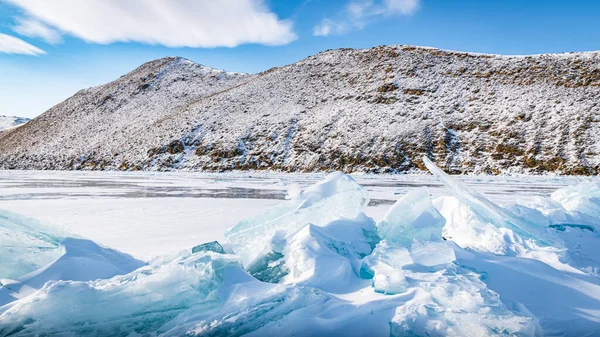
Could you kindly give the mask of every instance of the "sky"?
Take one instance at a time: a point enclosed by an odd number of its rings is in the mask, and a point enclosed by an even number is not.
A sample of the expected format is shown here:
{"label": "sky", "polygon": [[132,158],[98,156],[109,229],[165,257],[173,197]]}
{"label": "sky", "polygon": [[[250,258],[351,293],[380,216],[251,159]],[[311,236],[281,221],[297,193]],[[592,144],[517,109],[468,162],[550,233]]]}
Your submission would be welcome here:
{"label": "sky", "polygon": [[324,50],[338,48],[369,48],[374,46],[397,44],[425,46],[471,52],[518,55],[600,50],[600,0],[292,0],[0,0],[0,114],[33,118],[82,89],[109,82],[134,69],[145,62],[167,56],[181,56],[210,67],[239,72],[257,72],[292,63]]}

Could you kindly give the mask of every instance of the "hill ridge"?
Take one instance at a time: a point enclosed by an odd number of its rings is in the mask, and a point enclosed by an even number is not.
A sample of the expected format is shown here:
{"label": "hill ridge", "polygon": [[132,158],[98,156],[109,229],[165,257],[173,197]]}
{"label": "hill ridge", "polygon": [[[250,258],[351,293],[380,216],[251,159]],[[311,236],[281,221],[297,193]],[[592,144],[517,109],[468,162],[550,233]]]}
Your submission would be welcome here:
{"label": "hill ridge", "polygon": [[361,49],[328,50],[291,64],[255,74],[230,73],[197,64],[184,58],[172,57],[150,61],[112,82],[78,93],[22,127],[0,136],[0,168],[39,169],[202,170],[210,171],[260,169],[287,171],[406,172],[424,169],[420,158],[425,154],[447,171],[455,173],[529,173],[600,174],[600,105],[600,52],[507,56],[468,53],[420,47],[396,45]]}

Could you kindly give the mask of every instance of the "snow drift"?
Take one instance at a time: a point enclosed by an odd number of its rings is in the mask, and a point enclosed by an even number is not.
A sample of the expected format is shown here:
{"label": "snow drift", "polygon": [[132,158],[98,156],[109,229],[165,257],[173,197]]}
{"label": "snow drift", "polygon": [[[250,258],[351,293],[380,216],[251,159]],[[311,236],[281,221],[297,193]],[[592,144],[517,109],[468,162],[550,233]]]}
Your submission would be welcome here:
{"label": "snow drift", "polygon": [[336,172],[312,187],[290,194],[290,199],[227,230],[228,249],[214,241],[144,263],[127,255],[49,228],[34,220],[2,212],[0,218],[2,260],[0,298],[0,336],[60,335],[123,336],[176,336],[187,335],[210,336],[313,336],[326,335],[365,336],[600,336],[600,236],[600,187],[592,184],[569,187],[528,203],[499,205],[451,178],[425,158],[426,166],[452,191],[452,196],[431,199],[427,189],[418,189],[401,198],[378,224],[363,213],[369,200],[367,191],[349,176]]}

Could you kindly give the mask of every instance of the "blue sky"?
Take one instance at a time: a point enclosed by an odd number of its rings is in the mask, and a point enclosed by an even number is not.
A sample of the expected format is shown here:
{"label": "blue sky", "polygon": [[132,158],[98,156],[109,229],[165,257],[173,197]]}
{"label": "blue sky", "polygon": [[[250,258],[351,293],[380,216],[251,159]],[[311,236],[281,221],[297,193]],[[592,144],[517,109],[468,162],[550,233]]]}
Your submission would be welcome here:
{"label": "blue sky", "polygon": [[147,61],[166,56],[182,56],[211,67],[240,72],[256,72],[291,63],[323,50],[342,47],[365,48],[386,44],[407,44],[465,51],[504,54],[532,54],[600,50],[600,1],[514,0],[221,0],[96,0],[0,0],[0,114],[34,117],[81,89],[111,81]]}

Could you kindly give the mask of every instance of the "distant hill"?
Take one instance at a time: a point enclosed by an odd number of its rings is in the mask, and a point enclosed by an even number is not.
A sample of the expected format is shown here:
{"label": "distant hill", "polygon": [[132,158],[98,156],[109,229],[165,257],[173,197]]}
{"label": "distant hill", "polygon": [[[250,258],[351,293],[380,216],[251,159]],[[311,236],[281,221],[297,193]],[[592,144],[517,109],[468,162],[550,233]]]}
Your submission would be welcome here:
{"label": "distant hill", "polygon": [[219,170],[268,169],[286,171],[406,172],[423,169],[421,155],[427,155],[447,171],[455,173],[529,173],[600,174],[600,52],[526,56],[505,56],[473,54],[409,46],[385,46],[361,50],[343,49],[325,51],[296,63],[257,74],[230,73],[202,66],[181,58],[164,58],[147,63],[111,83],[83,90],[21,127],[0,135],[0,168],[23,169]]}
{"label": "distant hill", "polygon": [[21,125],[28,122],[31,119],[21,117],[9,116],[0,115],[0,133],[12,129]]}

